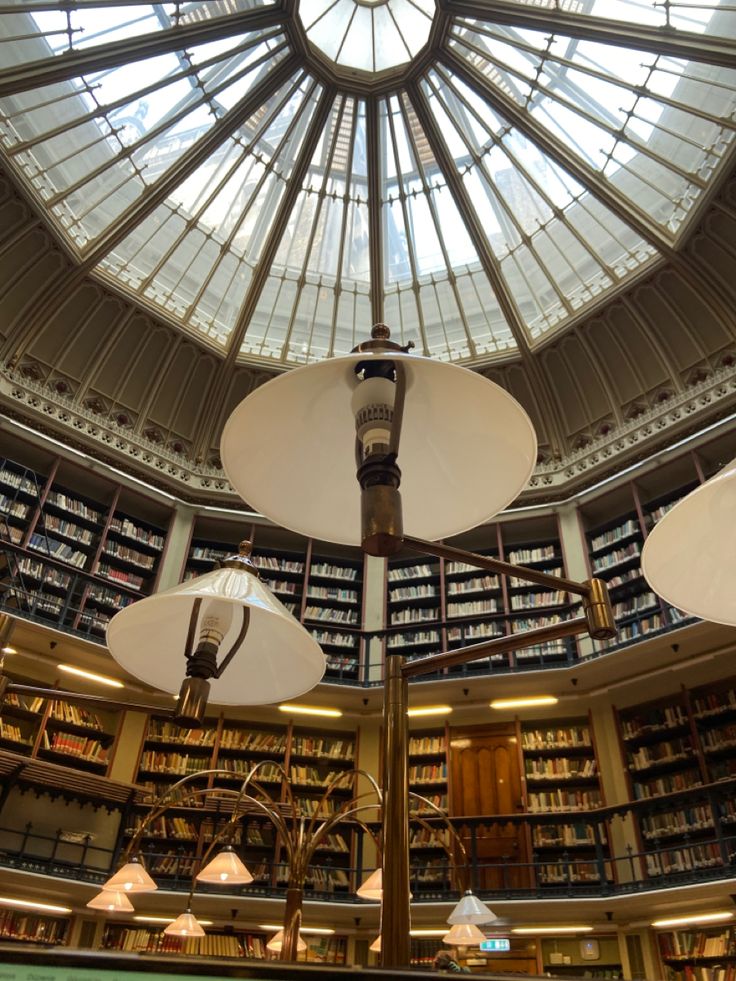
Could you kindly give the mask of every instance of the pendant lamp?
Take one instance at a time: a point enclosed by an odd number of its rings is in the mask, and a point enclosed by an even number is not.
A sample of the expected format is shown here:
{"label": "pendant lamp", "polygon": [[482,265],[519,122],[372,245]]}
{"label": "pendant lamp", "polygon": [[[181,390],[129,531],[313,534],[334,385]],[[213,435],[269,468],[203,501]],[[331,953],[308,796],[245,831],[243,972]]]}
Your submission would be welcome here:
{"label": "pendant lamp", "polygon": [[107,912],[132,912],[134,908],[127,895],[122,890],[114,890],[104,889],[86,904],[88,908],[103,910]]}
{"label": "pendant lamp", "polygon": [[127,893],[139,893],[155,891],[158,887],[154,881],[147,872],[138,858],[134,857],[123,866],[103,884],[103,890],[110,891],[116,891],[121,890]]}
{"label": "pendant lamp", "polygon": [[496,914],[491,911],[488,906],[483,903],[474,895],[472,891],[468,890],[464,894],[446,921],[450,924],[484,924],[489,923],[497,919]]}
{"label": "pendant lamp", "polygon": [[242,543],[240,554],[228,557],[218,569],[127,606],[113,617],[107,628],[107,642],[113,656],[131,675],[160,690],[180,694],[174,721],[192,727],[200,725],[210,693],[214,703],[249,705],[271,703],[299,696],[314,687],[325,673],[325,656],[316,641],[260,580],[257,569],[250,558],[250,543]]}
{"label": "pendant lamp", "polygon": [[454,923],[447,934],[442,939],[444,943],[455,946],[466,946],[471,947],[478,946],[482,941],[486,939],[484,934],[474,923]]}
{"label": "pendant lamp", "polygon": [[363,899],[377,901],[381,901],[383,893],[382,876],[382,869],[379,867],[372,872],[356,891],[356,895]]}
{"label": "pendant lamp", "polygon": [[196,876],[196,881],[226,886],[252,883],[253,877],[235,852],[232,846],[225,846]]}
{"label": "pendant lamp", "polygon": [[720,624],[736,626],[736,539],[733,532],[736,527],[736,459],[715,476],[683,498],[658,522],[648,536],[643,549],[641,563],[643,573],[651,588],[671,605],[691,615]]}
{"label": "pendant lamp", "polygon": [[[277,932],[266,945],[267,949],[275,953],[280,952],[283,946],[284,933],[283,930]],[[301,952],[306,951],[307,945],[300,935],[297,941],[297,952]]]}
{"label": "pendant lamp", "polygon": [[286,372],[253,391],[234,411],[225,425],[221,442],[221,458],[230,483],[250,506],[280,525],[310,537],[350,545],[361,545],[361,494],[356,478],[356,434],[362,446],[361,458],[387,443],[397,396],[398,375],[403,371],[405,391],[397,459],[405,532],[413,537],[438,540],[477,526],[508,505],[527,483],[536,461],[537,441],[528,416],[511,395],[482,375],[451,364],[407,353],[391,342],[391,351],[377,344],[391,332],[377,324],[365,349]]}
{"label": "pendant lamp", "polygon": [[205,936],[205,931],[191,912],[191,909],[188,909],[182,913],[171,923],[164,928],[164,934],[171,936],[192,937],[200,937]]}
{"label": "pendant lamp", "polygon": [[369,947],[369,950],[376,953],[381,953],[381,937],[380,933]]}

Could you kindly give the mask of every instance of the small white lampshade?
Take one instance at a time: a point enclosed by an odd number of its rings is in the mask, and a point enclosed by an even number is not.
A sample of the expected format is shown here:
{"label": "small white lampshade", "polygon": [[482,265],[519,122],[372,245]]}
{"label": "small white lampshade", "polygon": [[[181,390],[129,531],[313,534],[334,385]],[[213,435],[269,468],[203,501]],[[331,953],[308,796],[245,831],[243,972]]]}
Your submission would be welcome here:
{"label": "small white lampshade", "polygon": [[381,901],[383,896],[382,879],[382,869],[379,867],[371,873],[356,891],[356,894],[360,897],[367,900]]}
{"label": "small white lampshade", "polygon": [[177,693],[184,677],[186,665],[184,655],[193,605],[196,599],[202,600],[195,635],[195,645],[209,611],[222,611],[223,607],[232,606],[235,610],[219,648],[218,665],[236,641],[242,627],[244,607],[251,611],[248,630],[235,655],[220,677],[210,679],[210,699],[217,704],[264,704],[294,698],[313,688],[322,679],[326,664],[324,653],[315,640],[254,574],[240,569],[220,568],[125,607],[112,618],[107,629],[107,643],[113,657],[133,676],[160,690]]}
{"label": "small white lampshade", "polygon": [[191,910],[187,910],[181,914],[171,923],[164,928],[164,934],[169,935],[187,937],[201,937],[205,935],[205,931],[191,912]]}
{"label": "small white lampshade", "polygon": [[471,947],[478,946],[480,942],[486,939],[484,934],[474,923],[455,923],[447,934],[442,939],[444,943],[456,946],[466,946]]}
{"label": "small white lampshade", "polygon": [[358,382],[354,368],[359,362],[392,361],[404,365],[407,385],[398,457],[405,534],[435,541],[479,525],[507,506],[526,485],[536,461],[537,442],[532,425],[523,408],[507,392],[480,374],[451,364],[401,352],[362,352],[309,365],[283,374],[254,390],[233,412],[224,428],[221,444],[223,466],[232,485],[252,508],[268,516],[277,524],[318,539],[352,545],[361,544],[360,489],[356,479],[355,450],[356,430],[351,401]]}
{"label": "small white lampshade", "polygon": [[109,912],[129,912],[134,910],[133,905],[124,891],[104,889],[86,904],[88,908],[103,910]]}
{"label": "small white lampshade", "polygon": [[155,891],[158,887],[154,881],[147,872],[138,858],[133,858],[122,867],[109,879],[103,885],[103,890],[112,891],[121,890],[128,893],[139,893]]}
{"label": "small white lampshade", "polygon": [[736,627],[736,553],[733,530],[736,525],[736,459],[714,477],[682,499],[660,520],[648,536],[643,549],[641,563],[643,574],[653,590],[673,606],[701,619]]}
{"label": "small white lampshade", "polygon": [[468,889],[457,904],[447,920],[448,924],[483,924],[491,922],[498,917]]}
{"label": "small white lampshade", "polygon": [[370,946],[369,950],[377,953],[381,953],[381,934],[379,934]]}
{"label": "small white lampshade", "polygon": [[[273,952],[280,952],[283,946],[284,934],[283,929],[282,931],[277,932],[266,945],[267,949]],[[297,952],[304,952],[307,948],[307,943],[299,936],[297,943]]]}
{"label": "small white lampshade", "polygon": [[247,884],[253,882],[253,877],[234,851],[231,846],[226,846],[197,874],[196,879],[201,882],[224,885]]}

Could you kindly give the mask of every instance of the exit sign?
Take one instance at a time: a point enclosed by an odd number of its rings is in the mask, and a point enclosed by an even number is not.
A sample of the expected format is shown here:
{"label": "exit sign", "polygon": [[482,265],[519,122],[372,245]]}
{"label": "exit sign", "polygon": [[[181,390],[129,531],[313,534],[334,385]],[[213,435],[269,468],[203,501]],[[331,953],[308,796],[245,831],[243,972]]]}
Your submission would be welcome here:
{"label": "exit sign", "polygon": [[507,938],[491,938],[483,940],[480,944],[480,950],[486,952],[510,952],[510,940]]}

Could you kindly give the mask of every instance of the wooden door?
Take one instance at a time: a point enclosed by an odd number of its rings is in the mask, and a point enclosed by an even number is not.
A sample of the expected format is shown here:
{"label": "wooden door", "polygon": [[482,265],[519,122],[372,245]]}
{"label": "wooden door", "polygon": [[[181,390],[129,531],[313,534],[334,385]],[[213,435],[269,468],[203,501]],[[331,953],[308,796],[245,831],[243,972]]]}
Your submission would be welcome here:
{"label": "wooden door", "polygon": [[[453,817],[492,817],[496,815],[514,815],[523,813],[522,786],[516,730],[514,723],[503,723],[497,725],[479,726],[450,730],[451,813]],[[492,822],[478,826],[476,851],[480,870],[478,885],[481,889],[525,888],[531,884],[527,832],[523,825],[509,822]],[[463,827],[461,835],[469,856],[472,860],[470,827]]]}

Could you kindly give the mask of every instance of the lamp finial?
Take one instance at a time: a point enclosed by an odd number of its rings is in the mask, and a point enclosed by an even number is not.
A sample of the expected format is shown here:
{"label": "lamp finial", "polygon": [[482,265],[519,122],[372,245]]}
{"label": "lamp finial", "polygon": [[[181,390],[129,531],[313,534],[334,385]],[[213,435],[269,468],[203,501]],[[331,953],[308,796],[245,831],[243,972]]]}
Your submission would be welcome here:
{"label": "lamp finial", "polygon": [[250,557],[252,553],[253,545],[252,541],[245,539],[240,542],[238,547],[239,555],[246,557]]}
{"label": "lamp finial", "polygon": [[385,323],[377,323],[372,327],[371,334],[372,339],[388,340],[390,337],[390,329]]}

